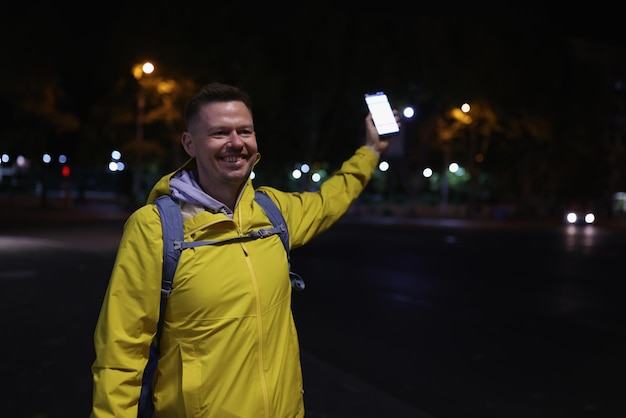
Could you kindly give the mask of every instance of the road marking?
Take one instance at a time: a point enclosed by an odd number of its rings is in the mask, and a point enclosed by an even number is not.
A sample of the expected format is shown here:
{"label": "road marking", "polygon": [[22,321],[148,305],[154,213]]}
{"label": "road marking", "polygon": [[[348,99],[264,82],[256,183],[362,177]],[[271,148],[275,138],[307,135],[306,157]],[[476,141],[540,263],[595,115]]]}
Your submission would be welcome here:
{"label": "road marking", "polygon": [[17,251],[21,251],[25,249],[48,247],[60,247],[63,245],[56,241],[48,239],[36,238],[9,236],[0,236],[0,252]]}

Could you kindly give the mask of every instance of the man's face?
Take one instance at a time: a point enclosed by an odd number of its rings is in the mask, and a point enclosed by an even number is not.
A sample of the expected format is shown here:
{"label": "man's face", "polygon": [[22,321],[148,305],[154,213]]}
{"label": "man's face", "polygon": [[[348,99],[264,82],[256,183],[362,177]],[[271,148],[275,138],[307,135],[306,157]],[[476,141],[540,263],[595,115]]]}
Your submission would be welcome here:
{"label": "man's face", "polygon": [[182,141],[185,150],[191,157],[195,157],[198,168],[200,185],[208,192],[215,188],[228,187],[240,187],[248,178],[257,159],[258,151],[252,116],[249,110],[243,102],[233,101],[211,103],[202,107],[199,116],[190,123],[189,130],[183,134]]}

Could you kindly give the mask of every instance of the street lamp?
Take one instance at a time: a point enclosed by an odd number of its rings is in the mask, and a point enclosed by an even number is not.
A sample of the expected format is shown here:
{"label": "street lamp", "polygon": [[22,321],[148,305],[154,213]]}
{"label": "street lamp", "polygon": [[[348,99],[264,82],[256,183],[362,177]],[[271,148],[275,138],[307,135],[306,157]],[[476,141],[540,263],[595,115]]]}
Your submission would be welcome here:
{"label": "street lamp", "polygon": [[154,65],[150,62],[145,62],[140,64],[136,64],[132,69],[132,73],[135,79],[139,80],[145,75],[151,74],[155,69]]}
{"label": "street lamp", "polygon": [[136,129],[136,135],[135,139],[136,143],[136,164],[134,172],[132,192],[133,198],[139,200],[143,198],[141,184],[141,180],[143,172],[142,167],[142,149],[144,137],[144,130],[145,95],[140,80],[146,75],[152,74],[154,72],[155,68],[153,64],[149,62],[144,62],[146,63],[136,64],[132,69],[132,74],[138,83],[137,104]]}

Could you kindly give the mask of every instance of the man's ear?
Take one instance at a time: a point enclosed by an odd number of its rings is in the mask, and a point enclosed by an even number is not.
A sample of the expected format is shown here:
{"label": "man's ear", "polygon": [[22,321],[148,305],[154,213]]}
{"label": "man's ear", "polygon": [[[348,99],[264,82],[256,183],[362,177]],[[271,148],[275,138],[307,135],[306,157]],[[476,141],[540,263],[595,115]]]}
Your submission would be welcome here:
{"label": "man's ear", "polygon": [[184,132],[181,137],[181,143],[187,154],[191,157],[195,157],[196,155],[195,150],[191,136],[188,132]]}

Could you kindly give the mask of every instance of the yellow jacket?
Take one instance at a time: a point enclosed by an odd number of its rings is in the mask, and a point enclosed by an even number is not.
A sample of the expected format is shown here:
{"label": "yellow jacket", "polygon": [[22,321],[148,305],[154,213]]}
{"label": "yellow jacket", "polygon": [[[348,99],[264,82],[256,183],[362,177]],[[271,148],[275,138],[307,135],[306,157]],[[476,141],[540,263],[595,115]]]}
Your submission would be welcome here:
{"label": "yellow jacket", "polygon": [[[288,418],[304,417],[303,388],[298,340],[291,310],[291,292],[286,254],[278,234],[267,238],[222,245],[204,246],[183,250],[176,273],[164,323],[160,357],[155,377],[155,417]],[[136,417],[143,370],[147,362],[150,344],[155,335],[159,309],[163,247],[158,209],[149,203],[135,211],[127,220],[94,335],[96,358],[92,367],[94,385],[92,418],[115,417]],[[327,229],[341,217],[366,186],[377,164],[378,156],[363,145],[317,192],[289,193],[261,186],[279,206],[288,226],[291,248],[299,247]],[[255,201],[252,181],[248,180],[231,218],[221,213],[212,213],[194,205],[182,205],[185,241],[225,239],[272,225]],[[158,196],[170,193],[169,181],[174,173],[169,173],[156,184],[147,201],[151,203]],[[191,159],[184,168],[196,162]]]}

